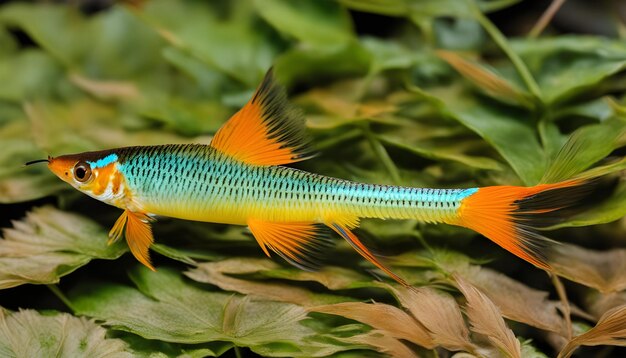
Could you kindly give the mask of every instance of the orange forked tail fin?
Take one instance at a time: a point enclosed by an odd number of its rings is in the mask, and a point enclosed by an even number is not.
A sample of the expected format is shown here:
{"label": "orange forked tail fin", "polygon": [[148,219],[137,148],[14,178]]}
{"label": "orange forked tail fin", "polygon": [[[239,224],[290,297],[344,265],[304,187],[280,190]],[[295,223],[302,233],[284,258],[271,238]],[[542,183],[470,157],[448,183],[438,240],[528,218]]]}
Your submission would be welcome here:
{"label": "orange forked tail fin", "polygon": [[479,188],[477,192],[463,200],[459,209],[459,220],[457,224],[471,229],[485,236],[510,252],[540,268],[550,270],[548,259],[550,249],[557,243],[537,233],[537,230],[557,224],[581,207],[595,191],[597,181],[574,180],[552,184],[543,184],[531,187],[497,186]]}

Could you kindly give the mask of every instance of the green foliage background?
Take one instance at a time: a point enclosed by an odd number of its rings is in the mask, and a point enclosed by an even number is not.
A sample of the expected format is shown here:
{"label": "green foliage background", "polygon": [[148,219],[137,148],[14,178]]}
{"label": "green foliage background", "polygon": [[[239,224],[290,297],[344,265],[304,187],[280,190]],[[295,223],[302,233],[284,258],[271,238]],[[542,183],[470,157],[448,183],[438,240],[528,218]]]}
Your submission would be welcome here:
{"label": "green foliage background", "polygon": [[[260,356],[352,357],[375,356],[492,356],[566,356],[579,345],[610,345],[576,351],[582,355],[619,355],[626,336],[626,236],[626,162],[625,39],[575,35],[506,38],[487,15],[518,3],[514,0],[312,0],[196,1],[152,0],[139,5],[119,4],[89,16],[66,4],[8,2],[0,7],[0,217],[5,227],[0,243],[0,290],[0,355],[5,356]],[[430,187],[469,187],[491,185],[531,185],[583,175],[611,174],[620,180],[607,200],[559,224],[545,235],[566,243],[555,266],[558,279],[524,263],[477,234],[455,227],[430,225],[414,222],[365,221],[358,234],[385,255],[394,269],[419,289],[413,293],[395,286],[342,242],[329,255],[329,264],[319,272],[304,272],[264,257],[244,228],[164,219],[155,224],[154,259],[158,272],[150,272],[131,259],[124,242],[107,247],[107,232],[120,211],[92,200],[59,181],[43,166],[22,167],[23,162],[52,155],[132,145],[197,142],[205,144],[224,121],[246,102],[265,72],[272,64],[294,103],[303,109],[320,156],[297,166],[308,171],[360,181]],[[359,31],[355,17],[366,13],[375,24]]]}

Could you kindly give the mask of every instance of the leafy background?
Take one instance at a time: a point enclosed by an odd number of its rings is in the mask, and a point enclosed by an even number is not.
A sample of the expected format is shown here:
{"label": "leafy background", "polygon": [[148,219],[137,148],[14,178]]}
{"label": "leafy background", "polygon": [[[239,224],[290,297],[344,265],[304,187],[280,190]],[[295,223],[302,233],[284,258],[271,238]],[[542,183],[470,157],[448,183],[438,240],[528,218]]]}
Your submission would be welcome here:
{"label": "leafy background", "polygon": [[[623,5],[608,1],[585,8],[585,1],[567,1],[551,23],[553,11],[565,2],[530,4],[513,0],[315,0],[193,1],[157,0],[142,2],[6,2],[0,6],[0,220],[4,229],[0,244],[0,352],[1,356],[256,356],[359,357],[387,355],[399,357],[543,356],[620,356],[626,335],[626,187],[624,151],[626,144],[626,51]],[[564,243],[553,276],[534,268],[469,230],[407,221],[365,221],[358,234],[376,248],[399,273],[418,288],[413,292],[396,286],[339,240],[321,272],[304,272],[264,257],[244,228],[163,219],[154,226],[156,239],[153,256],[158,272],[149,272],[131,258],[124,243],[108,246],[106,234],[120,211],[90,199],[63,184],[42,166],[22,167],[23,162],[52,155],[130,145],[194,142],[207,143],[218,127],[247,100],[263,75],[272,64],[294,103],[304,110],[320,156],[297,166],[305,170],[359,181],[431,187],[468,187],[500,184],[529,185],[583,175],[611,174],[620,180],[606,200],[552,228],[547,235]]]}

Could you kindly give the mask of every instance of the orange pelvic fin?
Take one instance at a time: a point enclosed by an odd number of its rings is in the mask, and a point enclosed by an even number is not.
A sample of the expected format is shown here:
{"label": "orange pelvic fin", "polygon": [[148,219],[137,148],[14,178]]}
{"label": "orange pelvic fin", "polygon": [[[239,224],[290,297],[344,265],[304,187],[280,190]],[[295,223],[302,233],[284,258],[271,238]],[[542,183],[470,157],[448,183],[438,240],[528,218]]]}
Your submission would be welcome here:
{"label": "orange pelvic fin", "polygon": [[309,146],[309,141],[306,135],[305,122],[302,114],[288,103],[284,89],[276,83],[273,77],[272,70],[269,70],[262,82],[249,102],[238,112],[229,119],[217,132],[211,142],[212,147],[238,160],[255,165],[282,165],[307,159],[310,155]]}
{"label": "orange pelvic fin", "polygon": [[392,271],[388,267],[378,260],[378,258],[360,241],[356,235],[349,230],[346,226],[339,224],[334,224],[328,225],[336,232],[352,245],[355,250],[366,259],[383,271],[397,282],[406,287],[410,286],[406,281]]}
{"label": "orange pelvic fin", "polygon": [[138,261],[153,271],[156,271],[151,263],[149,253],[149,248],[154,241],[150,224],[151,219],[145,214],[132,212],[126,209],[118,219],[109,233],[109,244],[112,244],[121,238],[125,226],[125,232],[126,240],[131,252]]}
{"label": "orange pelvic fin", "polygon": [[553,184],[543,184],[532,187],[500,186],[485,187],[463,200],[459,209],[459,220],[457,224],[471,229],[485,236],[513,254],[538,267],[546,270],[550,270],[549,257],[550,251],[557,243],[539,234],[537,229],[554,225],[567,217],[567,213],[584,203],[595,188],[589,181],[571,180]]}
{"label": "orange pelvic fin", "polygon": [[266,255],[270,256],[267,249],[269,248],[291,264],[299,268],[310,271],[319,269],[319,267],[326,249],[331,247],[333,244],[328,234],[328,230],[324,225],[308,222],[286,222],[280,223],[249,219],[248,224],[249,228]]}

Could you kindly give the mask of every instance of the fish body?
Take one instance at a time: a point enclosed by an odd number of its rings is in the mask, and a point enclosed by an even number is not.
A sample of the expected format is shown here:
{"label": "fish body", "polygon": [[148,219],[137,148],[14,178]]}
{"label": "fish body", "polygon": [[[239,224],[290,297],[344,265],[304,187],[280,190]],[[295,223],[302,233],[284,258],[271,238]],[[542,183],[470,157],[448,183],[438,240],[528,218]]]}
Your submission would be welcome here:
{"label": "fish body", "polygon": [[580,203],[589,190],[586,181],[575,180],[529,187],[504,186],[458,189],[429,189],[359,183],[298,170],[283,165],[306,159],[311,156],[302,115],[288,103],[283,89],[275,83],[270,71],[251,100],[217,132],[210,145],[192,144],[129,147],[67,155],[48,159],[48,166],[57,176],[88,195],[124,210],[109,234],[112,242],[125,235],[131,251],[139,261],[151,268],[148,250],[153,241],[150,223],[154,217],[165,216],[189,220],[240,225],[247,225],[265,253],[273,251],[294,265],[306,269],[315,269],[330,245],[330,232],[334,231],[349,242],[359,253],[400,283],[407,284],[378,259],[350,230],[358,226],[360,218],[409,219],[468,227],[484,235],[512,253],[541,268],[549,268],[545,249],[551,243],[534,230],[539,226],[546,226],[560,219],[562,211]]}
{"label": "fish body", "polygon": [[358,183],[352,181],[320,175],[282,166],[266,166],[252,165],[232,159],[207,145],[193,144],[156,146],[130,147],[92,153],[93,157],[108,158],[112,161],[90,161],[93,169],[106,168],[103,173],[108,176],[101,185],[105,190],[89,191],[92,196],[104,202],[124,209],[128,208],[149,214],[198,221],[242,225],[246,225],[248,218],[277,222],[303,221],[321,223],[335,222],[339,218],[356,222],[359,218],[400,219],[415,219],[427,222],[454,223],[462,200],[477,191],[477,188],[463,189],[432,189]]}

